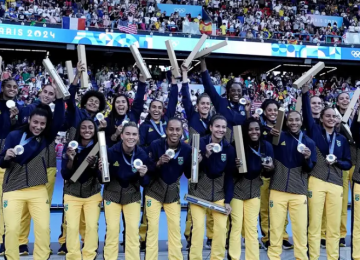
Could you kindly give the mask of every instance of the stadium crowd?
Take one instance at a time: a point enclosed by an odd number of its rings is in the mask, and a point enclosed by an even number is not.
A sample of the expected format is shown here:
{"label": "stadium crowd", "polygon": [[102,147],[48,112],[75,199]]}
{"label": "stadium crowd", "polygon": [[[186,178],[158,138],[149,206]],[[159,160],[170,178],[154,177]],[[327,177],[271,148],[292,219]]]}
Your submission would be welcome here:
{"label": "stadium crowd", "polygon": [[[162,12],[157,7],[157,3],[178,4],[189,4],[202,5],[217,28],[217,35],[235,36],[243,38],[271,39],[288,41],[289,43],[296,44],[300,41],[319,43],[340,43],[344,34],[348,32],[359,32],[359,15],[357,2],[350,1],[346,3],[342,1],[252,1],[221,1],[217,0],[195,1],[138,1],[43,1],[39,2],[40,1],[6,1],[0,10],[0,18],[15,21],[28,21],[32,24],[39,23],[62,23],[62,17],[82,18],[86,19],[86,27],[93,27],[114,29],[123,26],[135,25],[140,30],[149,30],[163,32],[182,32],[183,22],[192,22],[201,23],[203,18],[201,13],[196,18],[189,15],[182,17],[177,13],[171,13]],[[327,16],[336,16],[344,18],[342,26],[333,21],[322,27],[315,26],[308,14]]]}
{"label": "stadium crowd", "polygon": [[[278,72],[262,73],[256,75],[253,72],[249,71],[242,75],[237,74],[235,71],[228,74],[222,74],[218,71],[209,72],[213,84],[221,87],[221,93],[225,96],[225,87],[229,80],[241,83],[244,86],[242,95],[252,102],[252,111],[259,107],[264,99],[270,98],[274,99],[290,110],[295,108],[296,100],[299,94],[297,89],[292,86],[292,82],[300,76],[292,73],[286,73],[282,75]],[[114,64],[110,67],[104,66],[98,68],[91,66],[88,67],[89,80],[89,89],[80,89],[79,98],[87,91],[93,89],[104,93],[107,101],[111,104],[112,98],[118,94],[125,94],[129,99],[131,104],[136,94],[138,79],[138,70],[130,64]],[[18,97],[18,101],[19,105],[27,105],[37,100],[37,97],[43,85],[49,83],[51,79],[49,75],[39,61],[29,61],[25,59],[16,61],[3,63],[2,68],[1,80],[12,78],[16,80],[20,90]],[[318,95],[330,106],[334,105],[339,94],[344,91],[352,91],[360,85],[360,81],[354,81],[353,79],[334,76],[329,81],[323,77],[314,79],[313,85],[314,87],[311,91],[312,95]],[[153,79],[149,81],[149,85],[145,103],[142,118],[146,118],[148,105],[155,99],[163,101],[167,105],[168,95],[168,86],[171,81],[166,72],[168,68],[156,66],[152,66],[150,69]],[[190,73],[188,79],[190,84],[199,85],[203,85],[201,74],[198,68],[195,67],[194,71]],[[66,83],[67,80],[67,73],[63,63],[59,63],[56,67],[57,71]],[[195,105],[197,97],[201,94],[199,88],[190,92],[193,105]],[[180,101],[177,110],[179,115],[186,119],[186,114]]]}

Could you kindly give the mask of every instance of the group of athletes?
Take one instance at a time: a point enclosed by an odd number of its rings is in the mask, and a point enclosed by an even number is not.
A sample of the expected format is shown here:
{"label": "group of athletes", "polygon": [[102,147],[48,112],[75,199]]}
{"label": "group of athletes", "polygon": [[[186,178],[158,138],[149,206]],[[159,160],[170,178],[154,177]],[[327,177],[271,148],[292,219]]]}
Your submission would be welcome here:
{"label": "group of athletes", "polygon": [[[181,140],[183,133],[182,123],[175,115],[179,89],[176,79],[172,77],[167,110],[161,101],[153,100],[149,106],[149,114],[145,121],[138,127],[146,85],[144,78],[140,75],[136,97],[131,107],[125,94],[114,97],[110,115],[101,121],[95,116],[105,109],[105,99],[102,93],[90,90],[84,94],[78,108],[75,99],[84,65],[79,61],[73,83],[69,86],[70,99],[64,101],[56,85],[44,85],[37,102],[25,107],[9,105],[9,100],[15,100],[19,87],[12,78],[3,81],[0,103],[1,130],[0,178],[3,208],[0,217],[0,235],[1,251],[7,260],[19,260],[19,253],[26,253],[31,219],[33,219],[35,239],[33,255],[35,260],[47,260],[50,254],[50,208],[56,173],[55,139],[58,131],[68,131],[68,141],[77,141],[78,147],[65,145],[63,154],[61,174],[64,180],[64,212],[59,254],[64,253],[67,260],[92,260],[96,258],[98,246],[98,224],[102,205],[104,209],[106,224],[106,235],[103,255],[105,260],[118,260],[120,221],[122,213],[125,227],[125,259],[140,260],[140,247],[145,249],[145,260],[158,260],[158,239],[161,208],[165,210],[168,230],[168,258],[172,260],[183,259],[180,224],[181,207],[180,200],[180,179],[182,174],[191,179],[192,147]],[[204,93],[199,96],[194,109],[190,98],[186,67],[182,66],[182,99],[189,125],[190,139],[194,133],[200,134],[199,175],[198,183],[188,183],[188,194],[225,207],[227,214],[209,210],[196,204],[188,204],[185,235],[189,249],[189,260],[202,259],[205,225],[212,259],[224,259],[226,252],[229,259],[236,260],[241,257],[241,237],[245,238],[245,259],[260,259],[257,225],[259,212],[263,243],[271,260],[281,259],[282,248],[294,248],[295,259],[317,260],[320,256],[320,245],[326,246],[327,260],[339,259],[339,245],[345,244],[349,180],[352,188],[352,259],[360,260],[360,174],[355,169],[360,141],[360,129],[356,113],[348,121],[355,143],[350,143],[338,129],[339,120],[334,108],[326,107],[318,96],[309,97],[309,83],[302,88],[302,113],[291,111],[286,115],[284,126],[281,131],[274,128],[277,118],[279,105],[275,100],[266,99],[261,106],[263,113],[250,114],[250,102],[241,105],[242,85],[230,80],[226,86],[227,98],[222,98],[215,90],[206,67],[206,61],[202,58],[201,65]],[[106,135],[110,182],[102,183],[101,173],[104,165],[99,156],[88,156],[97,142],[97,131],[104,131]],[[234,143],[233,126],[242,125],[247,172],[242,174],[237,170],[244,162],[237,158]],[[349,93],[341,93],[337,99],[337,109],[343,115],[351,102]],[[85,160],[89,164],[76,183],[70,178]],[[291,219],[294,246],[289,242],[286,230],[288,211]],[[209,113],[212,104],[218,113],[211,117]],[[278,146],[272,144],[273,137],[280,138]],[[83,248],[80,247],[79,231],[83,241]],[[141,160],[141,165],[134,165],[135,160]],[[142,195],[140,186],[145,187]],[[170,148],[174,154],[167,153]]]}

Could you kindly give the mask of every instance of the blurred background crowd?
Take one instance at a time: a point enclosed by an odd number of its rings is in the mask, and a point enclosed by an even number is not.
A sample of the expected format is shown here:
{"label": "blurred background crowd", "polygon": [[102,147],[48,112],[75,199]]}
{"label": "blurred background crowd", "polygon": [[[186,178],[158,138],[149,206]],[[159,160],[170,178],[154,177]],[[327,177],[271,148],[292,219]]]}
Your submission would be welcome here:
{"label": "blurred background crowd", "polygon": [[[358,32],[360,28],[358,1],[349,0],[318,0],[306,1],[288,0],[284,1],[258,0],[247,1],[228,0],[224,1],[216,0],[93,0],[43,0],[25,0],[21,1],[9,0],[1,0],[0,18],[4,20],[22,22],[30,22],[32,26],[38,23],[62,24],[64,17],[83,19],[86,27],[104,28],[129,32],[125,27],[132,27],[132,30],[136,30],[163,32],[183,32],[184,26],[188,26],[188,23],[197,23],[200,30],[219,35],[230,37],[238,37],[250,39],[271,39],[283,41],[293,44],[297,44],[301,41],[316,43],[342,43],[347,32]],[[160,10],[157,4],[201,5],[204,11],[196,16],[188,14],[182,14],[178,12],[168,13]]]}

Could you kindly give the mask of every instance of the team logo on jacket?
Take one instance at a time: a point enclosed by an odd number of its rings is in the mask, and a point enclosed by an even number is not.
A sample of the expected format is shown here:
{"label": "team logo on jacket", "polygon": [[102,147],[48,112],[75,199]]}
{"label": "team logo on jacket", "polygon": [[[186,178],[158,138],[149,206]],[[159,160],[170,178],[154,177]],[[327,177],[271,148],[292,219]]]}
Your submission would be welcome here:
{"label": "team logo on jacket", "polygon": [[263,135],[267,135],[267,132],[265,131],[264,130]]}
{"label": "team logo on jacket", "polygon": [[240,112],[242,116],[245,116],[245,111],[242,111]]}
{"label": "team logo on jacket", "polygon": [[273,208],[274,204],[273,206],[273,202],[274,201],[270,200],[270,207]]}
{"label": "team logo on jacket", "polygon": [[8,200],[4,200],[3,206],[5,209],[8,205]]}
{"label": "team logo on jacket", "polygon": [[355,194],[355,201],[359,201],[360,199],[360,195],[359,194]]}
{"label": "team logo on jacket", "polygon": [[154,130],[151,128],[149,128],[148,132],[152,132]]}
{"label": "team logo on jacket", "polygon": [[113,165],[113,166],[118,167],[119,165],[118,161],[116,161]]}
{"label": "team logo on jacket", "polygon": [[64,206],[64,210],[67,211],[68,211],[68,204],[65,204]]}
{"label": "team logo on jacket", "polygon": [[312,191],[308,191],[308,197],[311,198],[312,198]]}
{"label": "team logo on jacket", "polygon": [[336,140],[337,146],[340,147],[341,147],[341,141],[340,140]]}
{"label": "team logo on jacket", "polygon": [[178,157],[178,165],[183,165],[183,157]]}
{"label": "team logo on jacket", "polygon": [[110,205],[111,203],[111,201],[106,201],[106,205]]}
{"label": "team logo on jacket", "polygon": [[226,158],[226,154],[221,154],[221,159],[224,163],[225,162],[227,157]]}
{"label": "team logo on jacket", "polygon": [[49,200],[46,200],[46,204],[49,204]]}
{"label": "team logo on jacket", "polygon": [[146,206],[149,207],[151,206],[151,200],[147,200]]}
{"label": "team logo on jacket", "polygon": [[284,141],[280,144],[283,146],[287,145],[286,144],[286,142]]}

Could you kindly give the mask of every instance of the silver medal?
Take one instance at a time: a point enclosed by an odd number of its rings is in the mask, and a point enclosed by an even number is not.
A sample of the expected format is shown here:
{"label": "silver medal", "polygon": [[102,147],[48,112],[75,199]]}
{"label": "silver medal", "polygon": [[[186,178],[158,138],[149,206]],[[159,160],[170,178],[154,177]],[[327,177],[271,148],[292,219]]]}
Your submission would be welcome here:
{"label": "silver medal", "polygon": [[175,151],[173,149],[169,149],[167,150],[166,150],[165,154],[169,156],[172,160],[173,159],[175,155]]}
{"label": "silver medal", "polygon": [[297,147],[297,151],[301,153],[303,153],[303,152],[306,147],[304,144],[299,144]]}
{"label": "silver medal", "polygon": [[263,109],[259,108],[258,107],[255,111],[256,114],[261,115],[262,115],[263,111]]}
{"label": "silver medal", "polygon": [[97,120],[100,121],[104,120],[104,115],[101,113],[97,113],[96,116]]}
{"label": "silver medal", "polygon": [[143,162],[139,159],[134,160],[134,164],[133,162],[135,168],[138,169],[142,166],[143,166]]}
{"label": "silver medal", "polygon": [[15,153],[17,155],[22,155],[24,152],[24,147],[22,145],[18,145],[14,147]]}
{"label": "silver medal", "polygon": [[247,102],[245,98],[241,98],[239,102],[241,105],[246,105]]}
{"label": "silver medal", "polygon": [[69,142],[69,145],[68,146],[72,148],[74,150],[78,148],[78,142],[73,140],[74,141]]}
{"label": "silver medal", "polygon": [[13,100],[9,100],[6,102],[6,106],[10,109],[16,106],[15,102]]}
{"label": "silver medal", "polygon": [[214,144],[214,145],[212,149],[214,153],[218,153],[221,152],[221,146],[218,144]]}

